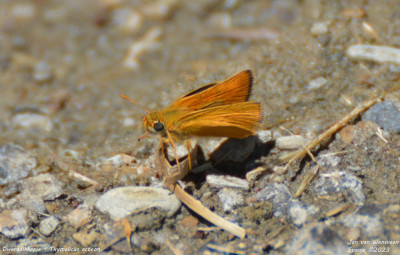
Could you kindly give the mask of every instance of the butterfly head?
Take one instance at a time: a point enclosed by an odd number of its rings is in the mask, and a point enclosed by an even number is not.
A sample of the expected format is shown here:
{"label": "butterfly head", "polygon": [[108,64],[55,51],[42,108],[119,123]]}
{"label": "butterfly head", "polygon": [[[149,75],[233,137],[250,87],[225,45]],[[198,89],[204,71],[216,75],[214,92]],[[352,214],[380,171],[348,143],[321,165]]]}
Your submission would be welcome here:
{"label": "butterfly head", "polygon": [[157,133],[164,134],[165,132],[165,126],[163,121],[161,120],[160,119],[157,113],[149,113],[143,117],[143,124],[147,131],[151,133]]}

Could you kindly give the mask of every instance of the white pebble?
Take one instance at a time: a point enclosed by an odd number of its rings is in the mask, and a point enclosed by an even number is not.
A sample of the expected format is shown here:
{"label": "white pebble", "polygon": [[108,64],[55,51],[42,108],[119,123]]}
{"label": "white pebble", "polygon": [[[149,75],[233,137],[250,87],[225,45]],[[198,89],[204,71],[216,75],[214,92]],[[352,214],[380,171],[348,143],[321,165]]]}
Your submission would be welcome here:
{"label": "white pebble", "polygon": [[29,229],[29,224],[28,213],[26,209],[22,208],[15,210],[5,210],[0,213],[0,233],[2,233],[5,237],[12,238],[18,238],[23,236],[27,234]]}
{"label": "white pebble", "polygon": [[120,187],[108,191],[99,198],[95,205],[97,209],[104,213],[109,213],[112,219],[123,218],[132,214],[136,211],[145,208],[154,207],[158,207],[166,211],[168,216],[172,216],[180,207],[181,203],[169,190],[161,188],[151,187]]}
{"label": "white pebble", "polygon": [[276,139],[276,147],[282,150],[289,150],[301,148],[304,143],[305,145],[306,139],[299,135],[294,135],[292,136],[288,136],[280,137]]}
{"label": "white pebble", "polygon": [[39,230],[43,235],[48,236],[56,229],[59,223],[59,221],[56,217],[52,216],[50,216],[40,222],[39,226]]}
{"label": "white pebble", "polygon": [[206,181],[210,186],[215,187],[225,187],[236,188],[245,189],[245,190],[249,189],[249,184],[247,180],[242,179],[235,177],[229,176],[213,175],[209,175],[206,177]]}
{"label": "white pebble", "polygon": [[327,82],[327,81],[324,77],[320,76],[322,77],[319,77],[310,81],[308,84],[308,89],[314,90],[312,89],[318,89],[324,86]]}
{"label": "white pebble", "polygon": [[218,197],[220,202],[221,202],[224,212],[228,212],[241,205],[244,203],[244,199],[242,194],[236,189],[227,188],[222,188],[218,193]]}
{"label": "white pebble", "polygon": [[50,118],[44,115],[35,113],[18,113],[12,117],[12,124],[17,127],[26,128],[39,128],[47,132],[51,132],[53,129],[53,123]]}
{"label": "white pebble", "polygon": [[34,68],[33,77],[34,80],[39,83],[43,83],[50,82],[53,77],[52,70],[48,63],[44,61],[41,61],[36,64]]}
{"label": "white pebble", "polygon": [[36,10],[35,5],[28,3],[24,3],[26,4],[17,4],[12,7],[11,12],[12,16],[21,21],[28,21],[32,20],[35,16],[36,14]]}
{"label": "white pebble", "polygon": [[135,125],[136,123],[136,121],[132,118],[125,118],[123,121],[123,126],[126,127],[131,127]]}
{"label": "white pebble", "polygon": [[310,31],[313,35],[323,35],[328,33],[328,27],[330,23],[331,22],[316,22],[318,23],[314,23],[311,28]]}
{"label": "white pebble", "polygon": [[258,137],[261,142],[266,143],[272,140],[272,131],[270,130],[260,130],[262,131],[258,131],[257,134]]}
{"label": "white pebble", "polygon": [[346,51],[347,56],[353,59],[360,60],[366,60],[373,61],[381,63],[389,63],[400,64],[400,49],[392,47],[385,46],[363,45],[354,45],[349,47]]}

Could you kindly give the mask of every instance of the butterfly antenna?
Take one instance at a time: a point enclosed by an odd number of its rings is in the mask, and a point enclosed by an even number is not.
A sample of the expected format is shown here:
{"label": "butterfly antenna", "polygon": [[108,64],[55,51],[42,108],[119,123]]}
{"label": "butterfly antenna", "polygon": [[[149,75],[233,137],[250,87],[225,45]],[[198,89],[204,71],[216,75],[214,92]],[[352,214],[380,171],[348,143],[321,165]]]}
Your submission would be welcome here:
{"label": "butterfly antenna", "polygon": [[142,108],[145,112],[149,114],[150,112],[147,108],[143,106],[134,100],[130,98],[123,94],[120,94],[121,97],[137,105]]}
{"label": "butterfly antenna", "polygon": [[144,138],[148,137],[150,134],[150,132],[148,132],[139,137],[137,141],[139,142]]}

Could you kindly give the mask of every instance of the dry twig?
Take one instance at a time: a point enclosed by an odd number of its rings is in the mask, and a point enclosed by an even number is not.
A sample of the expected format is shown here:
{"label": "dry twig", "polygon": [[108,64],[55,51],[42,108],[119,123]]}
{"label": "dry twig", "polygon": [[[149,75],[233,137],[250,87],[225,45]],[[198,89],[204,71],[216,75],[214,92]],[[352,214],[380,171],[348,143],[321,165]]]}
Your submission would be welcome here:
{"label": "dry twig", "polygon": [[182,202],[192,210],[210,222],[236,236],[242,239],[245,237],[246,233],[245,229],[233,223],[214,213],[207,208],[199,201],[194,198],[184,191],[179,185],[173,186],[171,185],[169,188]]}
{"label": "dry twig", "polygon": [[[316,164],[316,165],[312,170],[312,171],[307,174],[306,179],[305,177],[297,190],[295,194],[295,197],[297,197],[301,195],[304,191],[308,185],[314,178],[317,174],[320,169],[322,170],[322,166],[318,163],[316,159],[309,149],[303,143],[301,144],[303,148],[310,157]],[[294,136],[294,134],[288,130],[283,127],[280,127],[289,133]]]}
{"label": "dry twig", "polygon": [[[194,198],[183,190],[176,182],[179,179],[175,178],[182,175],[180,173],[176,173],[176,168],[170,165],[165,153],[165,149],[166,143],[161,142],[156,152],[156,164],[159,168],[159,172],[160,172],[164,179],[163,184],[173,192],[178,198],[178,199],[192,210],[210,222],[234,235],[240,237],[242,240],[246,234],[246,230],[233,223],[228,221],[222,217],[214,213],[207,208],[199,201]],[[189,163],[188,157],[180,163],[181,171],[186,174],[190,171],[190,165],[193,165],[196,156],[194,148],[190,153],[190,159],[193,161]],[[174,172],[174,175],[169,175]],[[198,144],[194,147],[197,148]],[[175,182],[171,182],[172,179]]]}
{"label": "dry twig", "polygon": [[94,189],[96,189],[98,188],[100,184],[96,181],[85,176],[72,170],[69,171],[69,176],[72,177],[73,177],[79,180],[87,183],[93,185]]}
{"label": "dry twig", "polygon": [[328,138],[342,128],[352,119],[365,111],[378,102],[383,98],[378,97],[377,98],[371,99],[364,102],[359,106],[355,108],[348,114],[329,128],[324,133],[320,135],[310,143],[302,149],[290,154],[287,154],[280,158],[281,161],[286,161],[290,159],[284,168],[287,168],[296,160],[304,156],[308,153],[306,149],[310,151],[320,144],[324,139]]}
{"label": "dry twig", "polygon": [[224,254],[236,254],[240,255],[242,254],[246,254],[246,252],[244,251],[235,250],[230,248],[219,245],[213,244],[209,244],[206,246],[210,249],[212,249]]}

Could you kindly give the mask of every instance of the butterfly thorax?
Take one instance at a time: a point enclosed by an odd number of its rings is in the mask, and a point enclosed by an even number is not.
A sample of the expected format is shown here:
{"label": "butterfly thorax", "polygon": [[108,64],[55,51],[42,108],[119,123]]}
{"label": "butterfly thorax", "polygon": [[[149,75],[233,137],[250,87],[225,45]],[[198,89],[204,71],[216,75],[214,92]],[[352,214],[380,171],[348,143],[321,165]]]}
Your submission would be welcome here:
{"label": "butterfly thorax", "polygon": [[176,128],[179,122],[179,116],[184,115],[182,109],[176,111],[168,108],[160,112],[156,112],[150,113],[144,116],[142,121],[145,128],[151,133],[160,134],[163,138],[167,139],[165,142],[168,142],[168,132],[171,138],[175,141],[180,141],[185,140],[186,136],[183,131],[177,132]]}

